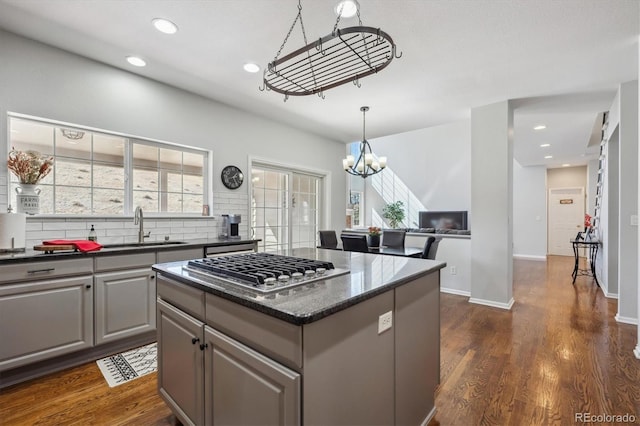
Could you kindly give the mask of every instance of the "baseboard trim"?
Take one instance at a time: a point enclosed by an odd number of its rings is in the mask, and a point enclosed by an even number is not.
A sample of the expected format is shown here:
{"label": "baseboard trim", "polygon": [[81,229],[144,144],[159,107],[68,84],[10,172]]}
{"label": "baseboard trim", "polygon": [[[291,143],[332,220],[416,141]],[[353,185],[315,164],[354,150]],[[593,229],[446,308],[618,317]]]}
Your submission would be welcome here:
{"label": "baseboard trim", "polygon": [[622,323],[634,325],[638,325],[638,320],[637,318],[625,317],[621,316],[618,314],[616,314],[615,317],[614,317],[617,322]]}
{"label": "baseboard trim", "polygon": [[469,300],[470,303],[478,304],[507,310],[510,310],[515,302],[513,298],[507,303],[503,303],[489,300],[475,298],[471,297]]}
{"label": "baseboard trim", "polygon": [[461,290],[450,288],[445,287],[441,287],[439,292],[445,293],[463,296],[470,297],[470,292],[468,291]]}
{"label": "baseboard trim", "polygon": [[612,299],[618,299],[618,293],[613,293],[605,292],[605,297]]}
{"label": "baseboard trim", "polygon": [[51,359],[38,361],[33,363],[0,372],[0,389],[49,374],[89,362],[117,353],[154,342],[157,338],[156,331],[153,330],[140,335],[127,338],[117,341],[75,352],[59,356]]}
{"label": "baseboard trim", "polygon": [[430,412],[420,425],[421,426],[425,426],[429,424],[431,420],[435,415],[436,411],[436,407],[434,406]]}
{"label": "baseboard trim", "polygon": [[547,260],[547,256],[528,255],[522,254],[513,254],[513,258],[515,259],[528,260],[538,261],[542,261],[546,262]]}

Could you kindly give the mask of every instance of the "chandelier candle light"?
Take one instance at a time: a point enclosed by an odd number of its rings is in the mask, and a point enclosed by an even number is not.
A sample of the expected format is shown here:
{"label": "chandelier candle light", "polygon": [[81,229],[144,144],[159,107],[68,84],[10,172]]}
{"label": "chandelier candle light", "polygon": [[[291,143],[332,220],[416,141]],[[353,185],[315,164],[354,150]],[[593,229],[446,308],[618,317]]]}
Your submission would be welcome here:
{"label": "chandelier candle light", "polygon": [[360,153],[357,159],[352,155],[347,155],[345,159],[342,160],[343,167],[346,172],[352,175],[366,178],[371,175],[377,174],[386,168],[387,158],[382,156],[376,159],[373,153],[370,145],[365,136],[365,115],[369,108],[368,106],[363,106],[359,109],[363,112],[363,135],[362,140],[360,143]]}

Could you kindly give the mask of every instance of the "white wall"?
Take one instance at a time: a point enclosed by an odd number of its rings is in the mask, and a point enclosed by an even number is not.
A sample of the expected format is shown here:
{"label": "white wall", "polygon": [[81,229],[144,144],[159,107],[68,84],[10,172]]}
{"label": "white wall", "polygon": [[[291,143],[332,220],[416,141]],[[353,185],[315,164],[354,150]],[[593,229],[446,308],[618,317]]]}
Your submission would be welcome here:
{"label": "white wall", "polygon": [[[640,317],[640,249],[638,251],[637,272],[638,276],[637,289],[637,311]],[[640,359],[640,321],[638,321],[637,332],[637,344],[634,350],[634,353],[637,358]],[[640,82],[640,37],[638,42],[639,50],[638,54],[639,62],[639,67],[638,65],[639,73],[638,79]],[[636,232],[638,241],[638,247],[640,248],[640,228],[636,228]],[[640,168],[640,148],[638,154],[638,159],[637,168]],[[640,214],[640,198],[637,205],[637,213],[635,214]],[[638,90],[638,98],[640,101],[640,84]],[[640,121],[639,119],[638,128],[638,132],[640,135]],[[639,174],[638,186],[640,189],[640,172]]]}
{"label": "white wall", "polygon": [[620,87],[620,113],[619,162],[618,187],[619,191],[618,206],[619,215],[618,262],[618,312],[615,319],[621,322],[634,324],[638,322],[637,295],[638,266],[636,260],[638,256],[637,226],[631,225],[631,217],[638,214],[638,165],[636,161],[638,154],[638,80],[624,83]]}
{"label": "white wall", "polygon": [[[369,140],[374,152],[380,156],[388,156],[388,169],[380,173],[394,173],[413,193],[427,210],[469,210],[469,222],[472,226],[470,188],[470,124],[468,120],[457,122]],[[371,209],[381,214],[384,203],[381,197],[372,189],[370,177],[366,183],[367,204],[365,224],[371,223]],[[416,224],[406,224],[407,227],[416,228]],[[355,182],[363,180],[358,177],[352,177]]]}
{"label": "white wall", "polygon": [[547,189],[558,188],[579,187],[584,188],[586,195],[587,187],[587,166],[578,166],[576,167],[567,167],[547,169]]}
{"label": "white wall", "polygon": [[474,221],[471,243],[471,302],[509,309],[514,302],[513,293],[513,110],[509,100],[471,109],[471,197]]}
{"label": "white wall", "polygon": [[[222,168],[229,164],[236,164],[249,176],[248,162],[249,155],[306,168],[321,169],[331,174],[331,183],[326,200],[329,205],[327,227],[339,229],[343,226],[346,201],[344,196],[345,174],[341,167],[341,160],[344,156],[344,144],[312,134],[244,112],[206,98],[6,32],[0,32],[0,117],[6,117],[6,112],[15,112],[143,137],[213,150],[213,214],[225,210],[225,204],[241,202],[244,211],[226,211],[248,215],[248,184],[235,191],[230,191],[222,186],[219,177]],[[6,209],[6,191],[7,167],[0,167],[0,210]],[[7,152],[7,124],[4,118],[0,122],[0,152]]]}
{"label": "white wall", "polygon": [[514,258],[520,258],[534,260],[546,260],[547,248],[547,213],[546,168],[542,166],[523,167],[514,159],[513,174],[513,253]]}

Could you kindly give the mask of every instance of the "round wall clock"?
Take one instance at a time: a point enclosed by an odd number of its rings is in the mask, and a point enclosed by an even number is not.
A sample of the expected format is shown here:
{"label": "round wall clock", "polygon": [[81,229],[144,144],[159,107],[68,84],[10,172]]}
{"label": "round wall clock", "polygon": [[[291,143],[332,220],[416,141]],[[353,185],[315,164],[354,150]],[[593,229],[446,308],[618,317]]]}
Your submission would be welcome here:
{"label": "round wall clock", "polygon": [[238,188],[243,184],[244,176],[242,172],[238,167],[230,165],[231,166],[227,166],[222,170],[221,177],[224,186],[230,189],[236,189]]}

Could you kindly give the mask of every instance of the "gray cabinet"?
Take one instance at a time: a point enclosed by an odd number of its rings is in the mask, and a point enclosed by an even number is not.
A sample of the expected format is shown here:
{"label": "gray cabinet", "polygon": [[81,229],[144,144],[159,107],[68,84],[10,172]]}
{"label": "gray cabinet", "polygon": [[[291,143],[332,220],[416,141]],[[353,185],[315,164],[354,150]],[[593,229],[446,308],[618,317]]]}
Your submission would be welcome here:
{"label": "gray cabinet", "polygon": [[205,347],[205,425],[300,425],[300,375],[229,337],[205,325],[204,329]]}
{"label": "gray cabinet", "polygon": [[155,330],[156,326],[156,294],[155,273],[149,268],[137,269],[95,274],[95,319],[96,333],[95,340],[96,344],[101,344],[150,331]]}
{"label": "gray cabinet", "polygon": [[[91,275],[59,279],[48,279],[16,284],[0,285],[0,372],[31,363],[93,346],[93,288]],[[57,271],[43,271],[54,267],[45,264],[34,263],[20,265],[27,271],[35,271],[39,270],[43,273],[50,274]]]}
{"label": "gray cabinet", "polygon": [[156,252],[147,252],[122,255],[99,256],[95,258],[95,272],[94,276],[95,290],[95,312],[96,334],[95,340],[97,345],[106,343],[156,330],[156,309],[155,304],[156,294],[155,273],[151,270],[151,266],[156,260]]}
{"label": "gray cabinet", "polygon": [[203,258],[204,254],[203,248],[190,248],[188,249],[164,250],[157,251],[157,263],[164,263],[196,259]]}
{"label": "gray cabinet", "polygon": [[204,425],[204,397],[203,328],[204,324],[167,303],[157,300],[158,316],[158,392],[173,412],[184,425]]}
{"label": "gray cabinet", "polygon": [[160,276],[158,282],[158,322],[157,326],[158,346],[158,387],[160,395],[183,424],[210,425],[243,425],[252,424],[295,425],[301,423],[300,405],[301,377],[298,373],[204,323],[214,305],[207,303],[205,316],[205,295],[202,291]]}

